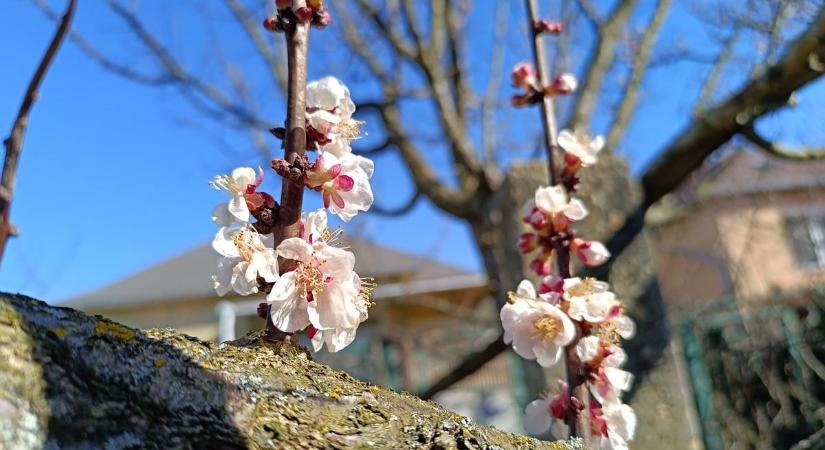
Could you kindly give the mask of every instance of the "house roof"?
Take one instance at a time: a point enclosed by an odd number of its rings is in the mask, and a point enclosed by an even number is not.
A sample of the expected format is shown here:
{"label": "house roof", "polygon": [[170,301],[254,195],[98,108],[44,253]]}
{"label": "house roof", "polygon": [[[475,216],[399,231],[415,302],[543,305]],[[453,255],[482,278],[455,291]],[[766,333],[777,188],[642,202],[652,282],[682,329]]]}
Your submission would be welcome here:
{"label": "house roof", "polygon": [[726,197],[815,188],[825,188],[825,160],[800,161],[770,155],[765,152],[749,148],[734,148],[699,169],[675,191],[663,199],[648,215],[648,223],[652,225],[660,225],[683,216],[698,205],[709,200]]}
{"label": "house roof", "polygon": [[[128,307],[138,305],[216,297],[210,280],[217,263],[217,256],[210,244],[205,244],[97,290],[66,301],[63,305],[83,309]],[[359,239],[350,239],[346,243],[357,256],[355,269],[363,277],[372,277],[378,280],[409,281],[417,282],[447,278],[453,278],[472,274],[466,271],[420,256],[389,248]]]}

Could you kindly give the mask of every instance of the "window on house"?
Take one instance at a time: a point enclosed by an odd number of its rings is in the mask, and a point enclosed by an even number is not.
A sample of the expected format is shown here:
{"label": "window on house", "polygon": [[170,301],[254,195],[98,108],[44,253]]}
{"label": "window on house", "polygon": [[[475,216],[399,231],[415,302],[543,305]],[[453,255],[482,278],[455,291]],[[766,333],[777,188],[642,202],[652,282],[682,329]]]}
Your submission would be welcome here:
{"label": "window on house", "polygon": [[789,235],[791,239],[795,256],[799,265],[807,267],[825,268],[825,216],[819,217],[797,217],[788,219],[787,223]]}

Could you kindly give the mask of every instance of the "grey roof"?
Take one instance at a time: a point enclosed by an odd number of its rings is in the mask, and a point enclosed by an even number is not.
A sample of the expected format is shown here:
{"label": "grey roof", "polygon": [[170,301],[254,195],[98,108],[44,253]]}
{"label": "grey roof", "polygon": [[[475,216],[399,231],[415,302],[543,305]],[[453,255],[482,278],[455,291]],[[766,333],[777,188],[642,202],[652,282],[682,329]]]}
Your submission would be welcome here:
{"label": "grey roof", "polygon": [[[115,308],[155,303],[215,297],[215,293],[212,287],[211,276],[217,264],[217,255],[208,243],[109,285],[66,301],[62,305],[81,309],[100,308]],[[468,272],[433,260],[426,257],[411,254],[379,245],[360,239],[350,239],[346,243],[356,255],[356,271],[363,277],[373,277],[379,280],[386,279],[402,280],[406,281],[434,279],[468,274]]]}

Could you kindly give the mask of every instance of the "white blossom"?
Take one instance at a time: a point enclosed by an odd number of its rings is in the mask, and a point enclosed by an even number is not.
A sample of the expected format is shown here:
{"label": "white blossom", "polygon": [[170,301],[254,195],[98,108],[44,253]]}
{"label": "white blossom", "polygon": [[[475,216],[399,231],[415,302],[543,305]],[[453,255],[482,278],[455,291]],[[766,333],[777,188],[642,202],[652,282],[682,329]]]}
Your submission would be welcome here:
{"label": "white blossom", "polygon": [[523,419],[523,425],[527,433],[535,435],[540,435],[550,430],[557,439],[567,439],[568,429],[564,421],[571,405],[569,389],[566,382],[559,380],[558,385],[559,392],[553,396],[544,396],[531,402],[527,405]]}
{"label": "white blossom", "polygon": [[607,283],[588,278],[583,280],[576,277],[565,280],[564,297],[569,303],[568,314],[574,320],[596,323],[602,322],[619,314],[621,310],[621,303],[616,299],[615,294],[609,291]]}
{"label": "white blossom", "polygon": [[307,186],[322,193],[324,206],[345,221],[349,221],[360,211],[367,211],[373,203],[373,195],[369,181],[373,174],[374,164],[370,159],[349,153],[343,154],[340,158],[329,152],[319,152],[313,167],[306,173],[306,182]]}
{"label": "white blossom", "polygon": [[358,137],[363,123],[352,119],[355,109],[355,105],[350,96],[349,89],[338,79],[330,75],[307,85],[307,120],[310,126],[324,136],[327,142],[319,145],[319,149],[340,157],[351,152],[351,141]]}
{"label": "white blossom", "polygon": [[231,175],[220,175],[215,177],[210,183],[216,189],[225,191],[230,197],[230,200],[219,204],[213,209],[212,216],[213,221],[219,226],[228,226],[234,223],[248,223],[251,215],[245,198],[245,194],[253,193],[262,180],[262,171],[257,177],[254,169],[247,167],[241,167],[233,170]]}
{"label": "white blossom", "polygon": [[595,399],[603,403],[609,398],[617,398],[631,387],[633,379],[632,374],[619,368],[625,363],[627,357],[623,349],[615,345],[611,345],[603,341],[597,336],[587,336],[580,339],[576,346],[575,350],[580,360],[587,365],[590,375],[588,382]]}
{"label": "white blossom", "polygon": [[[352,327],[318,330],[313,327],[310,337],[314,350],[319,351],[325,345],[329,352],[337,352],[349,345],[356,338],[357,325]],[[353,272],[350,281],[355,287],[358,293],[356,300],[355,305],[359,312],[359,324],[365,321],[368,317],[368,312],[370,305],[370,297],[373,287],[369,282],[360,278],[357,273]]]}
{"label": "white blossom", "polygon": [[361,315],[357,303],[359,292],[358,287],[353,281],[354,255],[350,252],[333,246],[328,243],[325,236],[314,237],[311,243],[299,237],[285,239],[276,249],[278,256],[292,261],[296,264],[295,269],[282,274],[267,297],[273,322],[278,329],[287,332],[298,331],[311,324],[316,330],[344,329],[356,327],[360,322]]}
{"label": "white blossom", "polygon": [[512,343],[513,348],[518,354],[526,359],[536,359],[539,364],[545,367],[549,367],[556,363],[561,356],[564,347],[571,342],[575,335],[575,328],[569,316],[548,300],[555,298],[550,293],[537,296],[534,287],[531,282],[524,280],[519,284],[517,292],[513,293],[507,304],[503,306],[500,315],[505,332],[504,341],[508,344]]}
{"label": "white blossom", "polygon": [[558,138],[558,143],[567,153],[576,157],[580,161],[582,166],[586,167],[594,165],[597,161],[597,156],[604,146],[604,136],[598,135],[591,139],[588,134],[580,132],[575,133],[565,129],[560,132]]}
{"label": "white blossom", "polygon": [[535,194],[534,204],[539,210],[553,218],[557,222],[562,216],[572,221],[578,221],[583,219],[587,216],[588,212],[580,200],[573,198],[568,198],[566,189],[560,185],[554,186],[542,187],[538,188]]}
{"label": "white blossom", "polygon": [[588,241],[580,239],[574,239],[571,244],[571,250],[573,250],[579,259],[588,267],[595,267],[605,263],[610,258],[611,254],[601,242],[597,241]]}
{"label": "white blossom", "polygon": [[601,410],[596,412],[597,423],[601,425],[600,429],[601,433],[594,433],[599,441],[599,450],[626,450],[629,448],[627,443],[634,438],[637,423],[637,419],[635,413],[631,407],[616,401],[612,401],[602,405]]}
{"label": "white blossom", "polygon": [[263,241],[267,239],[248,227],[237,228],[221,227],[212,242],[213,249],[221,255],[216,273],[212,278],[217,294],[222,296],[233,290],[240,295],[250,295],[258,292],[258,281],[259,277],[270,283],[275,282],[278,278],[278,266],[277,257],[274,250]]}

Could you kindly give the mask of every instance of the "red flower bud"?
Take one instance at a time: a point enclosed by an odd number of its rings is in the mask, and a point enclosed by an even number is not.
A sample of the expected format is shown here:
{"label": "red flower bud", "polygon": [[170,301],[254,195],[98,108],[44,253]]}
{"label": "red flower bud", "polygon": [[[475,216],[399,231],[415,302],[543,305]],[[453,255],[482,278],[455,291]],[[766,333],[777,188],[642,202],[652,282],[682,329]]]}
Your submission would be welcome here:
{"label": "red flower bud", "polygon": [[529,62],[520,62],[512,69],[511,76],[512,83],[514,87],[520,87],[529,90],[534,89],[537,83],[536,79],[537,73],[534,67]]}
{"label": "red flower bud", "polygon": [[274,32],[281,31],[280,24],[278,18],[274,16],[271,16],[266,18],[263,22],[263,26],[266,30],[270,32]]}
{"label": "red flower bud", "polygon": [[312,24],[313,27],[320,29],[325,28],[332,23],[332,17],[328,10],[316,11],[313,17]]}
{"label": "red flower bud", "polygon": [[310,21],[313,16],[313,12],[311,8],[305,6],[295,10],[295,15],[300,21],[305,23]]}
{"label": "red flower bud", "polygon": [[552,83],[544,89],[545,95],[567,95],[572,94],[576,90],[578,86],[576,77],[569,73],[564,73],[555,77]]}
{"label": "red flower bud", "polygon": [[538,236],[533,233],[523,233],[519,238],[517,244],[518,250],[522,253],[529,253],[536,249],[538,245]]}
{"label": "red flower bud", "polygon": [[540,19],[534,23],[534,28],[536,32],[542,32],[549,33],[557,35],[563,32],[565,27],[563,23],[556,21],[551,21],[544,19]]}
{"label": "red flower bud", "polygon": [[257,309],[257,314],[260,318],[265,319],[268,313],[268,303],[264,302],[258,304]]}
{"label": "red flower bud", "polygon": [[550,274],[552,269],[552,265],[550,259],[543,259],[541,255],[529,263],[530,269],[535,273],[540,276],[545,276]]}

